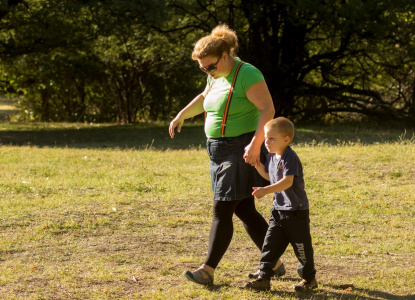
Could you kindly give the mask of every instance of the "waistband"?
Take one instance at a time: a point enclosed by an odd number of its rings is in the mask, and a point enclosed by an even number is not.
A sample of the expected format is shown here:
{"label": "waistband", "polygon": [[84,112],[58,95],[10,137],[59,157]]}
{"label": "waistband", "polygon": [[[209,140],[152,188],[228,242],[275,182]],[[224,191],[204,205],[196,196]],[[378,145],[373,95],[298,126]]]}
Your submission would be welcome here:
{"label": "waistband", "polygon": [[207,138],[207,141],[213,142],[218,141],[218,142],[225,141],[223,142],[232,141],[236,141],[250,139],[254,136],[255,132],[256,131],[252,131],[235,137],[227,137],[211,138]]}

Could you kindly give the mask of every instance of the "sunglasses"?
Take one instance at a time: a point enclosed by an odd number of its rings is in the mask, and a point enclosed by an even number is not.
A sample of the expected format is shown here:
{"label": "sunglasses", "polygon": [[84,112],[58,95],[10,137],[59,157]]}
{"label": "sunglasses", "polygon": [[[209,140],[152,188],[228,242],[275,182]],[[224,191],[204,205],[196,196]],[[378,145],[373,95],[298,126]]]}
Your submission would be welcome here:
{"label": "sunglasses", "polygon": [[209,72],[209,73],[213,72],[217,70],[217,65],[219,61],[222,58],[220,57],[219,57],[216,63],[210,65],[206,67],[203,67],[199,66],[199,68],[203,71],[207,73]]}

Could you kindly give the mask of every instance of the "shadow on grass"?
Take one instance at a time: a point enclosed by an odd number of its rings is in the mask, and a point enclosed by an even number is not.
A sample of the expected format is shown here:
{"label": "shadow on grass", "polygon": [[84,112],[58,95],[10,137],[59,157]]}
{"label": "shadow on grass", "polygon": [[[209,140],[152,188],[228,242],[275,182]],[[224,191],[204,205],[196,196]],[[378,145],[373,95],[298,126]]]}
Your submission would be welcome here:
{"label": "shadow on grass", "polygon": [[[293,292],[279,291],[274,289],[268,292],[254,291],[253,289],[251,292],[258,295],[258,299],[262,297],[283,299],[286,298],[311,299],[315,300],[320,299],[342,299],[349,300],[362,299],[373,300],[377,299],[394,300],[404,300],[415,299],[415,295],[395,295],[390,293],[354,287],[352,286],[347,290],[345,286],[350,286],[348,285],[333,285],[327,284],[322,287],[312,291],[300,292],[291,291]],[[222,289],[231,287],[226,284],[220,284],[218,285],[212,285],[205,288],[211,292],[221,292]],[[298,282],[298,278],[293,278],[288,277],[281,279],[286,282],[290,281],[294,284]]]}
{"label": "shadow on grass", "polygon": [[322,299],[331,299],[354,300],[358,299],[361,300],[377,300],[381,299],[388,300],[406,300],[415,299],[415,295],[401,296],[379,291],[374,291],[366,289],[354,289],[351,291],[344,291],[340,288],[338,292],[334,291],[327,292],[322,289],[318,289],[314,291],[304,292],[291,292],[273,291],[269,292],[273,297],[280,298],[286,298],[311,299],[315,300]]}
{"label": "shadow on grass", "polygon": [[[206,141],[203,124],[188,124],[183,127],[181,133],[176,134],[175,138],[171,139],[168,133],[168,123],[164,124],[159,123],[149,124],[120,125],[102,124],[94,124],[90,125],[61,123],[0,123],[0,145],[48,147],[75,148],[107,148],[140,149],[151,148],[157,150],[176,149],[205,148]],[[376,143],[395,142],[401,140],[415,141],[414,130],[407,131],[403,129],[386,129],[380,130],[338,125],[330,127],[297,127],[293,143],[300,144],[324,144],[333,145],[353,143],[371,144]]]}
{"label": "shadow on grass", "polygon": [[[356,287],[352,287],[350,291],[344,291],[344,286],[332,285],[325,285],[335,290],[339,290],[339,292],[334,292],[330,293],[330,297],[332,296],[336,299],[373,299],[402,300],[406,300],[415,299],[415,294],[411,295],[396,295],[389,293],[381,291],[372,290]],[[368,296],[361,296],[366,295]]]}
{"label": "shadow on grass", "polygon": [[203,126],[197,125],[189,125],[184,128],[181,133],[177,134],[174,139],[171,139],[168,132],[168,125],[159,124],[131,125],[80,125],[79,127],[75,124],[45,124],[41,123],[29,125],[23,123],[4,126],[0,126],[0,145],[27,146],[69,148],[110,148],[133,149],[147,149],[149,148],[158,150],[175,149],[184,149],[205,147],[206,143]]}

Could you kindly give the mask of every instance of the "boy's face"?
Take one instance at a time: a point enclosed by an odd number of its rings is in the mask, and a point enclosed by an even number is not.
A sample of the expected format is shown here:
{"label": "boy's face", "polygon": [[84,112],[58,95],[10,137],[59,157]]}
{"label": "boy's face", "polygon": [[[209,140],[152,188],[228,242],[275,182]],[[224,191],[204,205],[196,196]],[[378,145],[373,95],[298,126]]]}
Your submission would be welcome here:
{"label": "boy's face", "polygon": [[265,128],[265,145],[267,149],[270,153],[276,153],[276,154],[281,156],[285,151],[288,147],[290,143],[290,138],[289,136],[285,136],[280,133],[275,129],[270,129],[266,127]]}

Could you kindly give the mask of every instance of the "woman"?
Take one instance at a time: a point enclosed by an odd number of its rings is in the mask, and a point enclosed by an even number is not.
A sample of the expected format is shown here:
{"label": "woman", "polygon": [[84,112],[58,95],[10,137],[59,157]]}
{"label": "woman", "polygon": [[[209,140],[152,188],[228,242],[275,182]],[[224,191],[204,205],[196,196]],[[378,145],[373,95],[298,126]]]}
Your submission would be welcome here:
{"label": "woman", "polygon": [[[252,188],[260,177],[254,167],[259,164],[264,138],[264,125],[273,118],[275,113],[272,99],[263,76],[259,70],[234,56],[238,45],[237,34],[226,25],[219,25],[207,36],[202,38],[196,43],[191,58],[198,61],[200,69],[208,74],[207,84],[205,90],[191,101],[172,121],[169,128],[170,137],[174,138],[176,126],[179,133],[185,120],[206,111],[205,132],[207,136],[207,147],[210,160],[210,171],[214,197],[213,206],[213,219],[209,239],[207,258],[200,268],[193,272],[189,271],[184,272],[185,277],[194,282],[200,284],[208,285],[213,283],[214,271],[228,247],[232,238],[233,232],[232,217],[234,213],[240,219],[253,242],[261,250],[268,226],[267,222],[256,209],[252,192]],[[275,272],[279,275],[285,274],[284,267],[279,260],[275,266],[280,268]]]}

